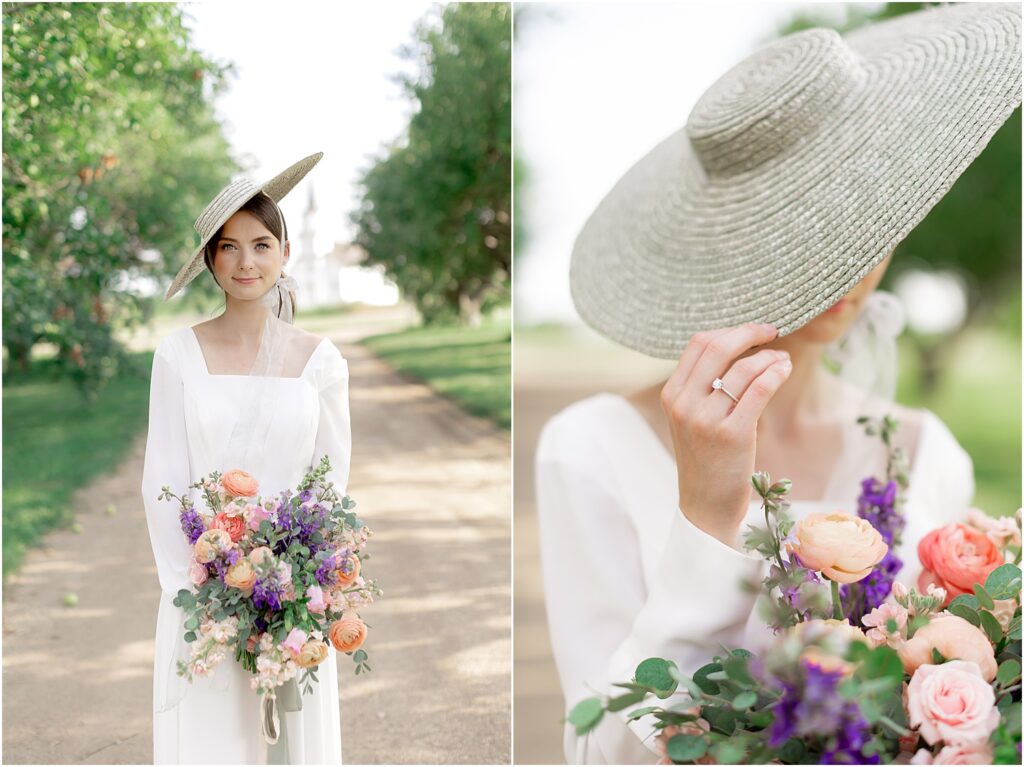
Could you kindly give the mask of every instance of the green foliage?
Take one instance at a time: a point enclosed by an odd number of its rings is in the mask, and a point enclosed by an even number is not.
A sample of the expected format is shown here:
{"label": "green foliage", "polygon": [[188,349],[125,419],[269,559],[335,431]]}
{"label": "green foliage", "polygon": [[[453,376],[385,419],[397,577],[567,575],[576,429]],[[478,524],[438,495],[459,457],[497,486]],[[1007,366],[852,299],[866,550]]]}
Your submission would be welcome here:
{"label": "green foliage", "polygon": [[993,570],[986,579],[985,588],[992,599],[1011,599],[1020,596],[1022,579],[1020,568],[1014,564],[1007,563]]}
{"label": "green foliage", "polygon": [[511,426],[511,344],[508,318],[500,312],[496,312],[477,328],[456,327],[439,327],[417,328],[367,338],[363,343],[375,354],[384,359],[400,371],[428,383],[435,391],[452,399],[471,413],[487,418],[504,429]]}
{"label": "green foliage", "polygon": [[20,371],[27,372],[32,347],[43,340],[56,345],[59,368],[91,399],[125,361],[125,352],[114,339],[115,330],[136,325],[149,312],[149,301],[126,289],[123,281],[153,273],[154,267],[143,257],[146,250],[162,255],[161,274],[174,274],[195,241],[191,225],[202,205],[226,182],[235,167],[212,109],[212,97],[221,86],[228,68],[204,59],[193,46],[177,5],[157,3],[10,3],[4,5],[3,78],[3,311],[3,343]]}
{"label": "green foliage", "polygon": [[419,63],[419,75],[401,80],[417,108],[404,137],[390,147],[362,177],[363,201],[351,217],[358,230],[356,241],[367,251],[370,261],[383,264],[407,297],[413,300],[428,323],[459,315],[471,324],[490,306],[508,301],[511,264],[511,43],[510,6],[502,3],[452,3],[443,8],[438,19],[423,23],[406,57]]}
{"label": "green foliage", "polygon": [[683,763],[693,761],[704,755],[707,751],[708,746],[704,739],[698,736],[683,734],[673,736],[668,740],[666,753],[671,760],[676,763]]}
{"label": "green foliage", "polygon": [[597,725],[603,716],[604,709],[600,698],[592,697],[577,703],[569,713],[568,720],[576,729],[577,735],[583,735]]}
{"label": "green foliage", "polygon": [[677,682],[670,669],[675,665],[661,658],[648,658],[637,666],[634,678],[637,684],[647,687],[659,697],[666,698],[674,692],[677,686]]}
{"label": "green foliage", "polygon": [[[147,375],[151,354],[134,352],[129,364],[101,392],[92,407],[83,408],[72,382],[60,379],[55,361],[34,362],[28,374],[3,382],[3,578],[19,568],[26,550],[48,531],[74,523],[73,493],[95,478],[114,469],[126,456],[139,432],[145,428],[149,389]],[[110,523],[109,517],[97,515],[86,526]]]}

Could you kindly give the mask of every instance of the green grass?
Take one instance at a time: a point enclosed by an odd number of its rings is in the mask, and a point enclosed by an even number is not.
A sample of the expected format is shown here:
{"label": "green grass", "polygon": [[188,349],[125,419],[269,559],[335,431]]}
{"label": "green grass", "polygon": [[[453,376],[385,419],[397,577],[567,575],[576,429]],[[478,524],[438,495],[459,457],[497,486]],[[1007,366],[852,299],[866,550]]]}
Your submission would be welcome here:
{"label": "green grass", "polygon": [[[50,529],[68,526],[74,519],[72,493],[98,476],[114,469],[126,455],[134,438],[146,425],[149,388],[148,376],[126,374],[111,381],[92,406],[85,405],[72,382],[50,380],[48,362],[36,362],[28,375],[8,379],[3,390],[3,578],[19,567],[26,550]],[[152,352],[137,354],[137,364],[147,371],[151,364]]]}
{"label": "green grass", "polygon": [[372,352],[385,360],[401,372],[427,383],[436,391],[450,398],[468,411],[489,419],[501,427],[509,429],[511,424],[511,399],[510,395],[511,363],[510,325],[506,314],[486,319],[480,328],[448,327],[422,327],[370,337],[363,342]]}

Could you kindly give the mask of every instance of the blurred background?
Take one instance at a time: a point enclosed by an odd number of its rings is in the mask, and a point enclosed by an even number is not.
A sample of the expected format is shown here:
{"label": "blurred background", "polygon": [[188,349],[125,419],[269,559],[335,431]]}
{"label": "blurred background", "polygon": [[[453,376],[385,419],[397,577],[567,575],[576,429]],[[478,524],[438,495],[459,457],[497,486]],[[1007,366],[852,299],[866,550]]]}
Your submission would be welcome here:
{"label": "blurred background", "polygon": [[[320,165],[281,202],[293,250],[288,270],[298,281],[296,324],[337,343],[351,366],[354,455],[350,489],[376,532],[375,575],[387,595],[371,616],[378,633],[373,674],[353,681],[348,666],[340,673],[345,760],[360,762],[507,762],[509,758],[510,505],[511,11],[509,3],[293,3],[4,3],[3,10],[3,411],[4,746],[8,762],[149,761],[152,642],[157,586],[139,495],[153,347],[165,333],[218,315],[224,296],[206,271],[166,304],[164,290],[199,241],[192,224],[216,192],[240,174],[263,182],[307,154],[325,152]],[[110,604],[106,571],[145,584],[139,599]],[[371,732],[400,724],[408,738],[402,747]],[[471,715],[443,717],[455,701],[479,700]],[[57,739],[37,731],[55,717],[69,723]],[[106,722],[84,707],[107,700]],[[120,667],[96,662],[112,646]],[[58,638],[73,632],[81,640],[72,648]],[[470,631],[459,621],[477,613]]]}
{"label": "blurred background", "polygon": [[[570,298],[568,272],[573,241],[590,212],[624,172],[659,141],[682,126],[699,95],[738,60],[777,36],[812,26],[828,26],[843,32],[867,22],[930,5],[917,3],[694,3],[690,4],[614,3],[593,5],[546,3],[516,5],[515,28],[515,410],[515,757],[517,763],[562,763],[562,697],[550,651],[544,609],[534,504],[533,459],[538,434],[545,421],[567,404],[603,390],[624,393],[666,378],[675,363],[646,357],[613,344],[580,323]],[[899,247],[880,288],[897,293],[906,305],[908,325],[900,340],[899,402],[934,410],[973,458],[977,489],[974,504],[993,515],[1012,514],[1021,504],[1021,118],[1019,108],[944,198]]]}

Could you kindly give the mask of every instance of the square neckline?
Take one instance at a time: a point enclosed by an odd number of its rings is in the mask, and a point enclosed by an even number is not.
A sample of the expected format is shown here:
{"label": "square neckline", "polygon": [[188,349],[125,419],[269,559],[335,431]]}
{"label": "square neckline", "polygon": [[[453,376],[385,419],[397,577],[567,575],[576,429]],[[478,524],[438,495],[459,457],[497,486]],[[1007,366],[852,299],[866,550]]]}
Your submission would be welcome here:
{"label": "square neckline", "polygon": [[198,363],[200,368],[205,376],[211,378],[247,378],[277,380],[293,380],[300,381],[306,379],[306,374],[319,351],[328,339],[326,336],[321,338],[305,363],[302,370],[298,376],[263,376],[244,374],[214,374],[210,372],[203,349],[193,326],[188,326],[188,332],[199,356]]}
{"label": "square neckline", "polygon": [[[921,408],[922,415],[921,424],[918,432],[913,463],[907,473],[908,480],[907,499],[914,495],[925,446],[925,432],[933,415],[927,408]],[[671,454],[662,441],[660,437],[638,408],[623,395],[611,392],[606,393],[621,403],[633,416],[635,421],[642,425],[643,429],[657,445],[661,453],[675,466],[675,456]],[[822,499],[794,499],[790,503],[794,505],[799,504],[816,506],[831,505],[841,502],[834,499],[824,498]],[[757,498],[751,498],[751,504],[759,502]],[[840,456],[840,462],[844,457]]]}

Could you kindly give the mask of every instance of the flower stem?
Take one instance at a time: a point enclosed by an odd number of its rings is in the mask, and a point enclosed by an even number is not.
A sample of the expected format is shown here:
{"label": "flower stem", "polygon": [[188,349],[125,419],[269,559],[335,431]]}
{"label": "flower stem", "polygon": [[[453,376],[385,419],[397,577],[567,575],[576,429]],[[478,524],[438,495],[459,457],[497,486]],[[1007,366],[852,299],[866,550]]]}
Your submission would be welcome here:
{"label": "flower stem", "polygon": [[837,581],[830,581],[832,594],[833,606],[833,618],[837,620],[843,620],[843,614],[841,600],[840,596],[839,585]]}

